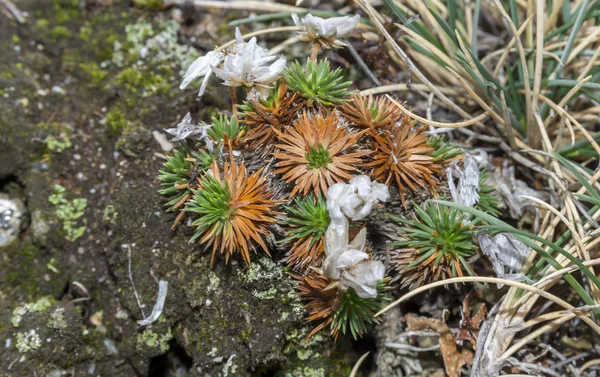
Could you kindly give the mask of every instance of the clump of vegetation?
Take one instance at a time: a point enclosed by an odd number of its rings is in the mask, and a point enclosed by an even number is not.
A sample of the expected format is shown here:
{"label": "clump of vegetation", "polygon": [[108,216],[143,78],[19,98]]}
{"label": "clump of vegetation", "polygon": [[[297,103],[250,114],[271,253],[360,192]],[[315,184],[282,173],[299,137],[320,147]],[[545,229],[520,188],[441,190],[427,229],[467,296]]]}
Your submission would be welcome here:
{"label": "clump of vegetation", "polygon": [[[427,125],[418,125],[396,100],[380,95],[364,96],[352,90],[341,68],[332,69],[328,59],[317,60],[320,48],[343,48],[348,29],[337,35],[319,36],[318,24],[327,21],[308,17],[294,22],[302,24],[308,39],[315,35],[311,57],[305,64],[295,62],[286,68],[283,59],[272,56],[253,39],[245,41],[237,30],[235,44],[226,51],[214,50],[196,60],[186,73],[181,87],[185,88],[199,78],[203,78],[199,94],[203,95],[213,73],[230,88],[231,112],[224,111],[207,122],[193,122],[190,113],[174,128],[166,130],[180,146],[168,159],[159,176],[169,211],[179,211],[175,224],[185,215],[195,230],[192,240],[212,254],[211,265],[221,256],[226,263],[239,256],[250,267],[252,251],[260,251],[270,255],[284,248],[288,267],[298,281],[297,291],[310,313],[306,320],[316,324],[309,337],[326,328],[334,338],[346,334],[358,339],[379,322],[374,314],[386,306],[393,276],[401,281],[401,286],[415,286],[445,278],[474,273],[467,262],[477,251],[474,234],[478,223],[459,210],[441,212],[436,205],[416,203],[410,208],[407,198],[434,197],[446,183],[446,168],[462,162],[462,151],[439,137],[429,135]],[[370,250],[365,225],[373,211],[399,213],[416,212],[415,221],[397,217],[404,240],[394,245],[403,249],[401,254],[395,253],[395,269],[386,270],[380,250]],[[490,189],[478,187],[481,205],[491,210],[496,207]],[[357,17],[342,17],[337,22],[357,25]],[[255,64],[251,66],[242,64],[250,53]],[[245,88],[247,97],[239,100],[240,89]],[[395,203],[385,210],[383,202]],[[278,236],[281,242],[270,242]]]}
{"label": "clump of vegetation", "polygon": [[213,163],[211,170],[200,178],[198,188],[192,190],[192,196],[186,203],[185,210],[198,216],[191,224],[197,228],[192,240],[198,239],[207,248],[212,246],[211,266],[217,253],[224,254],[226,264],[234,253],[240,253],[245,263],[250,266],[250,251],[254,249],[254,243],[260,246],[263,251],[270,255],[269,250],[262,237],[269,236],[268,226],[276,221],[274,216],[278,213],[271,208],[279,201],[269,199],[272,195],[266,184],[266,177],[259,172],[248,175],[244,164],[238,166],[232,159],[229,163],[225,162],[222,171],[217,164]]}
{"label": "clump of vegetation", "polygon": [[324,241],[325,233],[330,223],[330,217],[326,206],[326,202],[324,196],[320,195],[316,199],[311,195],[304,198],[295,198],[292,205],[284,207],[287,215],[285,222],[287,226],[286,233],[287,237],[281,243],[292,245],[288,252],[288,264],[302,270],[311,266],[320,267],[324,251]]}
{"label": "clump of vegetation", "polygon": [[335,183],[352,178],[352,174],[363,162],[362,157],[370,153],[367,151],[357,152],[355,147],[361,133],[350,133],[338,124],[339,120],[336,114],[332,112],[324,116],[317,114],[310,115],[306,112],[284,132],[278,133],[279,143],[275,146],[281,151],[272,154],[278,161],[276,165],[277,169],[274,173],[283,174],[282,178],[289,183],[294,182],[290,197],[299,192],[306,196],[312,190],[317,197],[321,193],[326,193],[328,187]]}
{"label": "clump of vegetation", "polygon": [[403,232],[402,239],[391,244],[398,249],[393,261],[402,275],[402,285],[414,288],[430,282],[446,279],[451,277],[464,276],[463,269],[470,275],[474,274],[467,260],[475,254],[476,248],[474,241],[474,228],[476,223],[469,221],[468,216],[455,209],[447,210],[442,210],[431,202],[427,202],[424,206],[414,205],[416,219],[412,220],[397,216],[391,218],[403,225],[399,230]]}
{"label": "clump of vegetation", "polygon": [[331,70],[329,61],[325,59],[319,62],[308,61],[304,67],[300,63],[296,62],[287,69],[284,74],[285,79],[291,88],[301,97],[305,99],[307,107],[312,107],[315,103],[323,105],[328,107],[342,103],[348,99],[352,93],[348,88],[352,82],[344,80],[342,69]]}
{"label": "clump of vegetation", "polygon": [[48,199],[51,204],[55,206],[57,218],[62,222],[62,228],[64,233],[64,237],[69,241],[73,242],[82,236],[85,232],[87,225],[87,220],[84,216],[87,205],[87,199],[83,198],[76,198],[71,200],[65,199],[66,189],[63,185],[56,184],[53,192]]}

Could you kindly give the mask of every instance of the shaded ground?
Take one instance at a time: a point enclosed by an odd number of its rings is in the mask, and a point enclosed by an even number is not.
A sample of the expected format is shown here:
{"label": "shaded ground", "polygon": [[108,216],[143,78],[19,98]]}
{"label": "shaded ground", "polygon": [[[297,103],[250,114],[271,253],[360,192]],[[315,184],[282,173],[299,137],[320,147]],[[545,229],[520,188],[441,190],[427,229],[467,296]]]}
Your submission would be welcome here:
{"label": "shaded ground", "polygon": [[[181,72],[200,52],[180,42],[179,24],[155,14],[141,12],[124,2],[105,7],[96,5],[82,6],[78,0],[16,1],[20,9],[29,13],[27,24],[19,25],[0,14],[0,186],[0,190],[25,201],[30,217],[18,240],[0,252],[0,376],[59,376],[65,373],[95,376],[164,376],[171,375],[210,376],[306,376],[347,375],[356,357],[347,344],[338,344],[330,356],[331,342],[320,336],[304,341],[303,312],[282,265],[261,257],[248,269],[241,264],[208,268],[209,257],[196,246],[187,243],[190,231],[183,226],[175,232],[169,231],[174,216],[163,211],[163,200],[157,193],[162,148],[151,133],[173,126],[188,111],[203,119],[224,105],[225,92],[215,86],[200,100],[177,89]],[[143,329],[135,322],[152,311],[160,278],[170,282],[165,309],[159,321]],[[130,252],[131,272],[143,309],[138,307],[128,272]],[[211,48],[217,41],[195,42],[198,47]]]}

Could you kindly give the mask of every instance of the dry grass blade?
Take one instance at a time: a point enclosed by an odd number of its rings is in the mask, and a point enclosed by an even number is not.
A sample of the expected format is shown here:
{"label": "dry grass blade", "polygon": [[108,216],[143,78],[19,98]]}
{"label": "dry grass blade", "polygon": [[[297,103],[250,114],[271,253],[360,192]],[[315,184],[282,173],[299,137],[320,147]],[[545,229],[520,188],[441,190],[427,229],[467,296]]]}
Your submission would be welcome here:
{"label": "dry grass blade", "polygon": [[[299,29],[295,26],[284,26],[282,27],[277,27],[264,29],[242,35],[242,39],[247,39],[255,36],[272,33],[276,33],[288,31],[296,31]],[[220,46],[215,50],[221,51],[235,44],[235,39],[234,39]]]}
{"label": "dry grass blade", "polygon": [[[469,276],[471,277],[465,277],[453,278],[431,283],[415,289],[407,293],[374,315],[377,317],[387,311],[412,297],[416,296],[423,292],[430,290],[434,288],[446,285],[462,283],[481,283],[502,284],[528,291],[545,298],[566,309],[576,308],[562,299],[550,293],[535,287],[516,281],[505,279],[488,277]],[[600,327],[588,316],[580,313],[576,315],[589,325],[596,333],[600,335]]]}
{"label": "dry grass blade", "polygon": [[586,370],[594,366],[599,365],[600,365],[600,359],[595,359],[587,362],[579,369],[579,373],[581,374]]}
{"label": "dry grass blade", "polygon": [[309,9],[289,5],[272,2],[262,1],[252,1],[248,0],[242,1],[191,0],[165,0],[165,6],[187,6],[191,5],[198,8],[204,8],[225,9],[251,11],[259,11],[271,13],[282,12],[305,12]]}
{"label": "dry grass blade", "polygon": [[390,96],[386,95],[396,106],[400,107],[403,112],[408,115],[412,118],[423,123],[433,126],[437,127],[454,128],[461,128],[470,126],[479,123],[489,117],[489,113],[483,113],[474,118],[472,118],[466,121],[460,122],[445,123],[429,120],[415,114],[402,105],[397,101]]}
{"label": "dry grass blade", "polygon": [[350,374],[349,377],[355,377],[357,374],[360,367],[360,366],[366,358],[370,353],[371,352],[367,352],[361,356],[352,369]]}
{"label": "dry grass blade", "polygon": [[365,10],[376,27],[383,35],[390,45],[395,53],[396,53],[409,68],[411,72],[415,75],[417,79],[427,86],[430,90],[433,93],[441,100],[443,104],[453,111],[465,118],[469,118],[470,117],[468,113],[454,103],[437,88],[437,86],[430,82],[403,50],[384,27],[377,16],[377,12],[369,3],[362,0],[356,0],[354,1]]}
{"label": "dry grass blade", "polygon": [[[424,84],[393,84],[387,85],[380,86],[373,88],[364,90],[359,92],[360,95],[365,96],[385,93],[394,92],[403,92],[411,90],[420,91],[429,91],[429,87]],[[457,89],[453,88],[445,87],[440,87],[438,88],[443,94],[451,95],[456,97],[460,97],[461,93]]]}

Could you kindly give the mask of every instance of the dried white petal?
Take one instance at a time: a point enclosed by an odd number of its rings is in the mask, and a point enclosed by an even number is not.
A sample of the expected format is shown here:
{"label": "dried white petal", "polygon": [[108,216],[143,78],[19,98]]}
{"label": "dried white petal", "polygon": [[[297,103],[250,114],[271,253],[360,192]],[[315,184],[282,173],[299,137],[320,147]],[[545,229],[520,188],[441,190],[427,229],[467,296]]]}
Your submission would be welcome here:
{"label": "dried white petal", "polygon": [[512,234],[508,233],[500,233],[491,238],[486,232],[478,232],[478,238],[480,247],[483,253],[490,261],[497,276],[502,278],[510,274],[519,272],[529,252],[529,247]]}
{"label": "dried white petal", "polygon": [[377,285],[384,278],[385,272],[385,267],[381,261],[365,261],[357,264],[354,268],[345,270],[341,274],[340,282],[343,289],[352,288],[360,298],[376,298],[378,294]]}
{"label": "dried white petal", "polygon": [[332,223],[338,227],[342,224],[342,217],[345,216],[355,221],[364,219],[371,211],[374,205],[381,201],[387,201],[389,198],[389,192],[386,185],[371,181],[369,177],[364,175],[352,178],[349,184],[338,183],[330,187],[327,194],[327,208],[329,212]]}
{"label": "dried white petal", "polygon": [[358,24],[360,17],[359,15],[329,18],[325,19],[308,14],[301,19],[296,14],[292,14],[292,18],[295,24],[300,30],[299,36],[301,40],[316,42],[328,48],[337,48],[347,45],[341,39],[347,37],[354,29]]}
{"label": "dried white petal", "polygon": [[185,89],[191,82],[200,77],[204,76],[204,79],[200,88],[198,96],[202,96],[212,73],[211,66],[217,66],[221,64],[225,58],[223,52],[211,51],[204,56],[200,57],[194,61],[190,67],[188,68],[180,85],[180,89]]}
{"label": "dried white petal", "polygon": [[196,136],[196,138],[203,140],[206,144],[208,150],[212,153],[212,143],[207,133],[208,129],[210,129],[211,125],[199,125],[192,122],[191,114],[187,113],[181,122],[174,128],[165,129],[166,132],[175,137],[170,140],[173,141],[178,141],[183,140],[191,136]]}
{"label": "dried white petal", "polygon": [[[472,155],[467,155],[463,165],[464,170],[462,170],[456,165],[449,167],[447,172],[449,188],[453,199],[456,203],[462,204],[466,206],[473,207],[479,202],[479,168],[476,160]],[[458,184],[456,187],[453,177],[458,176]]]}
{"label": "dried white petal", "polygon": [[164,280],[159,280],[159,289],[156,302],[153,308],[151,315],[143,320],[138,321],[139,326],[145,326],[150,324],[158,320],[158,319],[162,313],[164,306],[165,301],[168,290],[168,282]]}
{"label": "dried white petal", "polygon": [[341,234],[346,231],[348,221],[345,214],[342,212],[342,208],[347,200],[349,193],[351,189],[349,185],[342,183],[336,183],[328,188],[327,197],[327,208],[330,218],[330,224],[329,229],[333,228],[337,234]]}
{"label": "dried white petal", "polygon": [[352,243],[348,244],[348,232],[346,231],[342,237],[330,228],[326,234],[326,257],[323,263],[324,274],[330,278],[336,280],[340,278],[341,271],[347,268],[352,268],[359,262],[368,259],[369,255],[363,251],[366,245],[366,229],[362,229],[355,238]]}
{"label": "dried white petal", "polygon": [[236,43],[234,47],[235,52],[227,55],[221,68],[214,64],[209,68],[220,78],[224,81],[223,85],[234,87],[243,86],[254,90],[253,94],[265,98],[268,94],[270,85],[279,78],[286,65],[286,59],[282,57],[278,59],[277,57],[268,54],[268,50],[258,45],[255,37],[251,38],[248,42],[244,42],[238,28],[236,28]]}

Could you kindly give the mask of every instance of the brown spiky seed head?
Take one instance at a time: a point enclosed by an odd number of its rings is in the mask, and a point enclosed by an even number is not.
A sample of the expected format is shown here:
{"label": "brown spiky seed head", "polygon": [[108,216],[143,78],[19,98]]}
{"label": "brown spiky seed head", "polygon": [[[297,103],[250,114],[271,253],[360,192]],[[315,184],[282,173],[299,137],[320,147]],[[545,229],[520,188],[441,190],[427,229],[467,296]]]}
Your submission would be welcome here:
{"label": "brown spiky seed head", "polygon": [[429,190],[435,197],[438,184],[437,175],[443,172],[441,164],[434,162],[431,155],[434,150],[427,142],[428,136],[425,132],[427,127],[425,125],[411,132],[415,123],[405,114],[401,122],[397,123],[388,131],[384,131],[374,137],[373,145],[375,150],[372,161],[365,165],[372,168],[370,175],[372,179],[389,185],[392,181],[397,185],[403,205],[406,207],[404,193],[407,188],[414,191],[419,187]]}
{"label": "brown spiky seed head", "polygon": [[346,102],[337,108],[340,112],[350,123],[359,128],[368,129],[370,135],[377,135],[383,129],[389,129],[393,126],[395,122],[402,119],[403,113],[401,109],[386,97],[375,97],[371,94],[368,96],[363,96],[357,93],[352,96],[349,102]]}
{"label": "brown spiky seed head", "polygon": [[[342,292],[338,289],[325,289],[330,285],[331,281],[325,276],[314,271],[304,276],[296,275],[292,275],[299,281],[297,285],[297,292],[300,297],[307,302],[304,307],[309,310],[310,314],[306,319],[307,322],[318,322],[319,324],[308,334],[307,338],[309,338],[332,323],[336,311],[341,301]],[[337,339],[340,329],[332,328],[332,336]]]}
{"label": "brown spiky seed head", "polygon": [[[265,176],[259,170],[248,176],[244,162],[238,166],[232,158],[229,162],[224,162],[222,172],[217,163],[213,162],[210,173],[225,189],[229,191],[228,214],[227,218],[216,222],[204,232],[200,240],[207,248],[212,245],[211,267],[217,253],[225,254],[226,264],[232,255],[239,252],[247,266],[251,263],[250,251],[256,251],[257,244],[266,253],[270,255],[269,250],[262,237],[272,234],[269,229],[270,224],[277,222],[275,216],[281,213],[273,210],[274,206],[284,201],[278,200],[272,200],[272,193],[268,187]],[[200,180],[200,190],[205,181]]]}
{"label": "brown spiky seed head", "polygon": [[246,148],[250,150],[267,148],[271,146],[276,136],[275,129],[280,131],[285,127],[291,125],[298,114],[302,106],[301,102],[297,100],[297,94],[288,90],[288,85],[283,80],[279,85],[273,97],[266,101],[262,101],[258,98],[252,99],[252,110],[241,114],[240,123],[245,124],[248,130],[243,137],[243,142]]}
{"label": "brown spiky seed head", "polygon": [[299,239],[293,244],[288,253],[288,264],[301,271],[311,267],[320,267],[324,253],[324,236],[317,240],[315,240],[313,236],[307,236],[309,237]]}
{"label": "brown spiky seed head", "polygon": [[[413,289],[432,282],[449,279],[455,277],[463,277],[465,274],[458,258],[446,253],[435,253],[415,266],[408,269],[405,268],[414,262],[422,255],[414,248],[407,248],[398,251],[398,253],[392,256],[390,260],[395,269],[400,272],[402,279],[401,287],[406,288]],[[456,276],[451,272],[456,270]],[[439,255],[439,261],[436,261]]]}
{"label": "brown spiky seed head", "polygon": [[319,194],[319,191],[325,194],[328,187],[338,182],[346,181],[352,178],[356,169],[363,164],[362,157],[370,153],[369,151],[355,152],[356,144],[364,132],[351,133],[343,126],[339,124],[339,119],[335,112],[330,112],[326,115],[318,114],[310,114],[306,112],[294,123],[293,127],[288,127],[282,132],[276,131],[280,143],[275,146],[281,151],[273,154],[278,160],[275,173],[283,175],[283,179],[288,183],[295,183],[290,196],[292,196],[299,192],[306,196],[312,189],[316,198]]}

